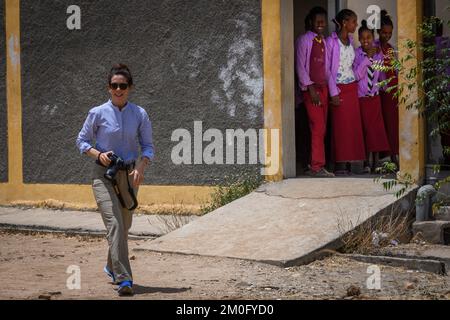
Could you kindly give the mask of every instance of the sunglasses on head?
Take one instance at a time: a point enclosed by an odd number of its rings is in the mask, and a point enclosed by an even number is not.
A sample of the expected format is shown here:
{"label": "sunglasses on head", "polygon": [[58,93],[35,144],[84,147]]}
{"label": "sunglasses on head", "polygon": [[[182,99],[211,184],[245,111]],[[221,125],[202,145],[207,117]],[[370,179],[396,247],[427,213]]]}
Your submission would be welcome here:
{"label": "sunglasses on head", "polygon": [[121,90],[125,90],[128,89],[129,86],[128,83],[110,83],[110,88],[114,90],[117,90],[119,87]]}

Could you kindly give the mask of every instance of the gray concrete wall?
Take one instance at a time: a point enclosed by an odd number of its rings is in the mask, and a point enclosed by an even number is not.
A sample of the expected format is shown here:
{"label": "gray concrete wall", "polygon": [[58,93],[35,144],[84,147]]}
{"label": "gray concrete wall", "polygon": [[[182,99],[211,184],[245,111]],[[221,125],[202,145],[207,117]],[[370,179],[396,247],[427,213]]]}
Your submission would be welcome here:
{"label": "gray concrete wall", "polygon": [[[450,19],[450,1],[448,0],[436,0],[436,16],[442,19],[447,23]],[[450,27],[446,24],[444,24],[444,36],[450,36]]]}
{"label": "gray concrete wall", "polygon": [[[392,38],[390,42],[394,47],[397,47],[398,32],[397,23],[397,1],[389,0],[347,0],[345,7],[350,9],[356,12],[358,16],[358,22],[360,26],[363,19],[368,19],[369,15],[366,11],[370,5],[378,5],[382,9],[386,9],[391,16],[395,26],[394,31]],[[358,39],[358,35],[357,31],[354,35],[354,45],[359,48],[360,44]],[[405,8],[405,10],[411,10],[411,8]],[[378,40],[378,36],[376,33],[376,37]],[[404,44],[400,44],[400,48],[401,46]]]}
{"label": "gray concrete wall", "polygon": [[129,65],[134,76],[136,87],[130,100],[146,109],[152,119],[157,156],[155,162],[147,173],[146,182],[153,184],[214,184],[223,181],[224,177],[242,171],[256,172],[258,166],[239,166],[173,165],[170,158],[172,149],[171,134],[174,129],[185,128],[193,132],[193,121],[203,121],[203,129],[216,128],[223,131],[228,128],[263,128],[263,81],[260,0],[234,0],[230,1],[210,0],[127,1],[109,0],[92,1],[82,0],[75,2],[81,9],[81,30],[69,31],[66,26],[66,9],[74,1],[22,0],[21,5],[21,29],[23,93],[24,159],[24,178],[26,183],[89,183],[90,160],[79,155],[74,143],[89,109],[108,100],[106,77],[112,63],[121,62]]}
{"label": "gray concrete wall", "polygon": [[7,182],[8,178],[8,160],[7,137],[7,117],[6,94],[6,53],[5,30],[5,25],[4,14],[5,12],[4,1],[0,1],[0,182]]}

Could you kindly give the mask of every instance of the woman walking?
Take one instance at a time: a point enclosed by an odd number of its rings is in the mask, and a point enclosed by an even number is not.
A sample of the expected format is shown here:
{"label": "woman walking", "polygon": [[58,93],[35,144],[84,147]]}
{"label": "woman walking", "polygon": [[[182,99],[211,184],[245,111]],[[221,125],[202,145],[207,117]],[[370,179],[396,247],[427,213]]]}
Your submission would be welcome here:
{"label": "woman walking", "polygon": [[[135,194],[144,177],[144,171],[154,156],[154,149],[152,139],[152,127],[147,112],[142,108],[128,101],[128,97],[133,84],[133,80],[129,68],[121,63],[112,67],[108,79],[108,87],[111,99],[107,102],[90,110],[86,120],[77,138],[77,145],[81,153],[87,155],[97,161],[94,166],[92,180],[93,192],[107,230],[107,238],[109,247],[106,265],[103,269],[117,286],[119,295],[133,295],[133,279],[128,254],[128,232],[131,227],[133,211],[136,205]],[[95,147],[91,144],[96,141]]]}

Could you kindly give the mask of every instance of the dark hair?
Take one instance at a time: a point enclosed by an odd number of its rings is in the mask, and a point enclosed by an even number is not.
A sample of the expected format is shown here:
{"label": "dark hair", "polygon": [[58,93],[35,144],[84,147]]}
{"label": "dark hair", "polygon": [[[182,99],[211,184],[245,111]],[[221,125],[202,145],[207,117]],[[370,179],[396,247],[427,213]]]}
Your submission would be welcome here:
{"label": "dark hair", "polygon": [[322,7],[318,6],[317,6],[313,8],[312,8],[308,14],[305,19],[305,29],[306,31],[310,31],[312,29],[312,25],[315,18],[319,15],[323,15],[327,17],[328,15],[327,11]]}
{"label": "dark hair", "polygon": [[130,71],[128,67],[124,64],[115,64],[111,69],[110,73],[108,77],[108,84],[111,84],[111,79],[116,75],[120,75],[124,76],[127,80],[128,83],[131,87],[133,84],[133,79]]}
{"label": "dark hair", "polygon": [[343,23],[344,21],[348,20],[352,17],[357,17],[357,14],[353,11],[349,9],[345,9],[341,10],[333,20],[333,21],[336,25],[336,31],[340,31],[342,29]]}
{"label": "dark hair", "polygon": [[372,33],[373,36],[374,34],[374,29],[370,29],[368,26],[368,22],[366,20],[362,20],[361,25],[361,26],[358,31],[359,36],[361,36],[363,32],[368,31]]}
{"label": "dark hair", "polygon": [[390,27],[394,28],[394,25],[390,15],[388,14],[387,10],[383,9],[381,12],[381,18],[380,29],[385,26],[392,26]]}

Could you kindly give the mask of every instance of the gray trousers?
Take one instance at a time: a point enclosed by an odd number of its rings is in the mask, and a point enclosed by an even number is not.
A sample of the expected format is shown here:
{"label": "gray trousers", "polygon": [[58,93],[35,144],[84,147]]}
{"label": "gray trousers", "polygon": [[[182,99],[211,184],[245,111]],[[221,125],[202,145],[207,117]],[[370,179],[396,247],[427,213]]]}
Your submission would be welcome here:
{"label": "gray trousers", "polygon": [[[107,238],[109,247],[107,261],[107,267],[114,273],[116,282],[129,281],[133,281],[131,268],[129,260],[128,241],[128,233],[132,223],[132,218],[133,212],[122,207],[111,182],[104,178],[104,174],[107,169],[95,164],[93,171],[93,180],[92,185],[95,198],[105,226],[107,231]],[[129,172],[120,170],[116,176],[116,180],[123,195],[128,193],[128,186],[127,181]],[[134,193],[137,195],[137,188]]]}

